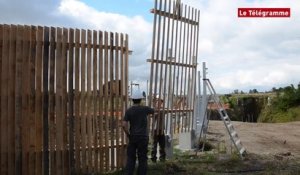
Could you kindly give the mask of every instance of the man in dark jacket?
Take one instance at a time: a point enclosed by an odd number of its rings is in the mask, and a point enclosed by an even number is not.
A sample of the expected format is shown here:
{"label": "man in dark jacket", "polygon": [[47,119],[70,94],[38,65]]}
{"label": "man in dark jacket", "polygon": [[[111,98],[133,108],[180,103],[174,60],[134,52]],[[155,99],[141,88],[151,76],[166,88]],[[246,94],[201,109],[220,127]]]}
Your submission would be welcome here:
{"label": "man in dark jacket", "polygon": [[[125,169],[125,175],[132,175],[134,171],[135,167],[136,159],[136,154],[137,152],[139,162],[137,171],[138,175],[147,175],[147,149],[149,140],[149,136],[147,126],[147,120],[148,120],[147,116],[150,114],[154,114],[154,109],[146,106],[141,105],[141,101],[144,97],[140,91],[134,91],[131,97],[133,104],[126,112],[122,123],[124,132],[126,133],[129,139],[127,150],[127,161]],[[130,129],[129,127],[130,124]]]}
{"label": "man in dark jacket", "polygon": [[163,99],[157,98],[153,101],[156,111],[160,111],[155,114],[153,119],[154,125],[153,142],[151,154],[151,158],[152,162],[156,162],[157,160],[157,145],[159,145],[159,160],[161,161],[165,161],[166,156],[165,147],[165,141],[164,124],[165,126],[164,119],[164,112],[162,111],[163,103]]}

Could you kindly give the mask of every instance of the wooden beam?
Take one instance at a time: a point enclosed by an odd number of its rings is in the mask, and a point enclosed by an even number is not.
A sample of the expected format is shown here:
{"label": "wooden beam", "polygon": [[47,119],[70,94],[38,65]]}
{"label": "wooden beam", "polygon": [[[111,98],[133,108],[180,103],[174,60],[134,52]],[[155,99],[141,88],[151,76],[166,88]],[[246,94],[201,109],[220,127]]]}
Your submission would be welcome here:
{"label": "wooden beam", "polygon": [[168,12],[163,11],[160,9],[151,9],[150,12],[156,14],[161,15],[159,16],[164,16],[170,18],[187,23],[193,25],[197,25],[200,23],[198,22],[193,20],[185,17],[186,16],[182,17],[181,15],[173,14],[172,14]]}

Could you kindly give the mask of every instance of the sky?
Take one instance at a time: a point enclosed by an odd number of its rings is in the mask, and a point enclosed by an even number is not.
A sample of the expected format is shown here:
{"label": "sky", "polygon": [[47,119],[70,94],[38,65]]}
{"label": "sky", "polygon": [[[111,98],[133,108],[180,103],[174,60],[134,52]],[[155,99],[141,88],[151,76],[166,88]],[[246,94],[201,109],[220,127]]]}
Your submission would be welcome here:
{"label": "sky", "polygon": [[[198,56],[198,70],[202,72],[202,62],[206,62],[209,77],[218,93],[231,93],[237,89],[248,93],[250,89],[256,89],[261,92],[270,90],[274,87],[284,87],[293,84],[297,86],[300,80],[300,0],[294,0],[184,0],[180,0],[185,4],[195,7],[201,11]],[[125,33],[129,34],[129,48],[133,51],[129,61],[129,78],[132,82],[141,84],[141,89],[146,89],[146,81],[150,76],[150,64],[145,61],[151,57],[153,15],[149,12],[154,5],[154,0],[50,0],[46,1],[34,0],[0,0],[0,23],[11,24],[21,24],[79,28]],[[291,18],[237,18],[237,9],[242,7],[285,8],[291,8]]]}

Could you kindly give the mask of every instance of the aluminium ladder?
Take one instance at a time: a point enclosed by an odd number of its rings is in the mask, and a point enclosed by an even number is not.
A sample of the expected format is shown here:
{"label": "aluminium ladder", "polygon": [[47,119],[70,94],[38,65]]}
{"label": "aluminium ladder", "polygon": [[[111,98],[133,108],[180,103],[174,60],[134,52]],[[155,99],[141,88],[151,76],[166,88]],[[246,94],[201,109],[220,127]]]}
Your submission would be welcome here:
{"label": "aluminium ladder", "polygon": [[246,153],[246,149],[244,148],[238,135],[226,111],[223,106],[223,105],[220,101],[219,97],[216,93],[216,92],[211,83],[209,79],[203,79],[204,82],[205,80],[206,85],[208,88],[211,94],[212,99],[216,104],[221,118],[229,134],[231,140],[238,152],[241,158],[243,159],[244,154]]}

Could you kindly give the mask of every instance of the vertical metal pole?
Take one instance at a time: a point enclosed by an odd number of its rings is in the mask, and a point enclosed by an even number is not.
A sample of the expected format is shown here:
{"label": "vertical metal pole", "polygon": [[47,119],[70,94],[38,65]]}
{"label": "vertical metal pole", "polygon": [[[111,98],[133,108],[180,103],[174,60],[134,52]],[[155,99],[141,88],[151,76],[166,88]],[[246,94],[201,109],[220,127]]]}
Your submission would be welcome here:
{"label": "vertical metal pole", "polygon": [[200,119],[201,103],[201,75],[199,70],[198,72],[198,92],[197,105],[196,110],[197,108],[196,116],[194,117],[194,121],[195,125],[194,126],[197,138],[199,137],[201,127],[200,129]]}
{"label": "vertical metal pole", "polygon": [[207,115],[206,110],[208,109],[206,109],[208,101],[207,100],[207,89],[206,85],[207,86],[205,81],[206,77],[206,73],[207,67],[206,69],[206,64],[204,61],[202,66],[203,76],[203,92],[201,106],[200,117],[200,121],[198,122],[202,123],[201,127],[201,131],[202,129],[203,133],[206,133],[207,126],[206,125],[207,121],[206,123],[207,118],[206,113]]}

